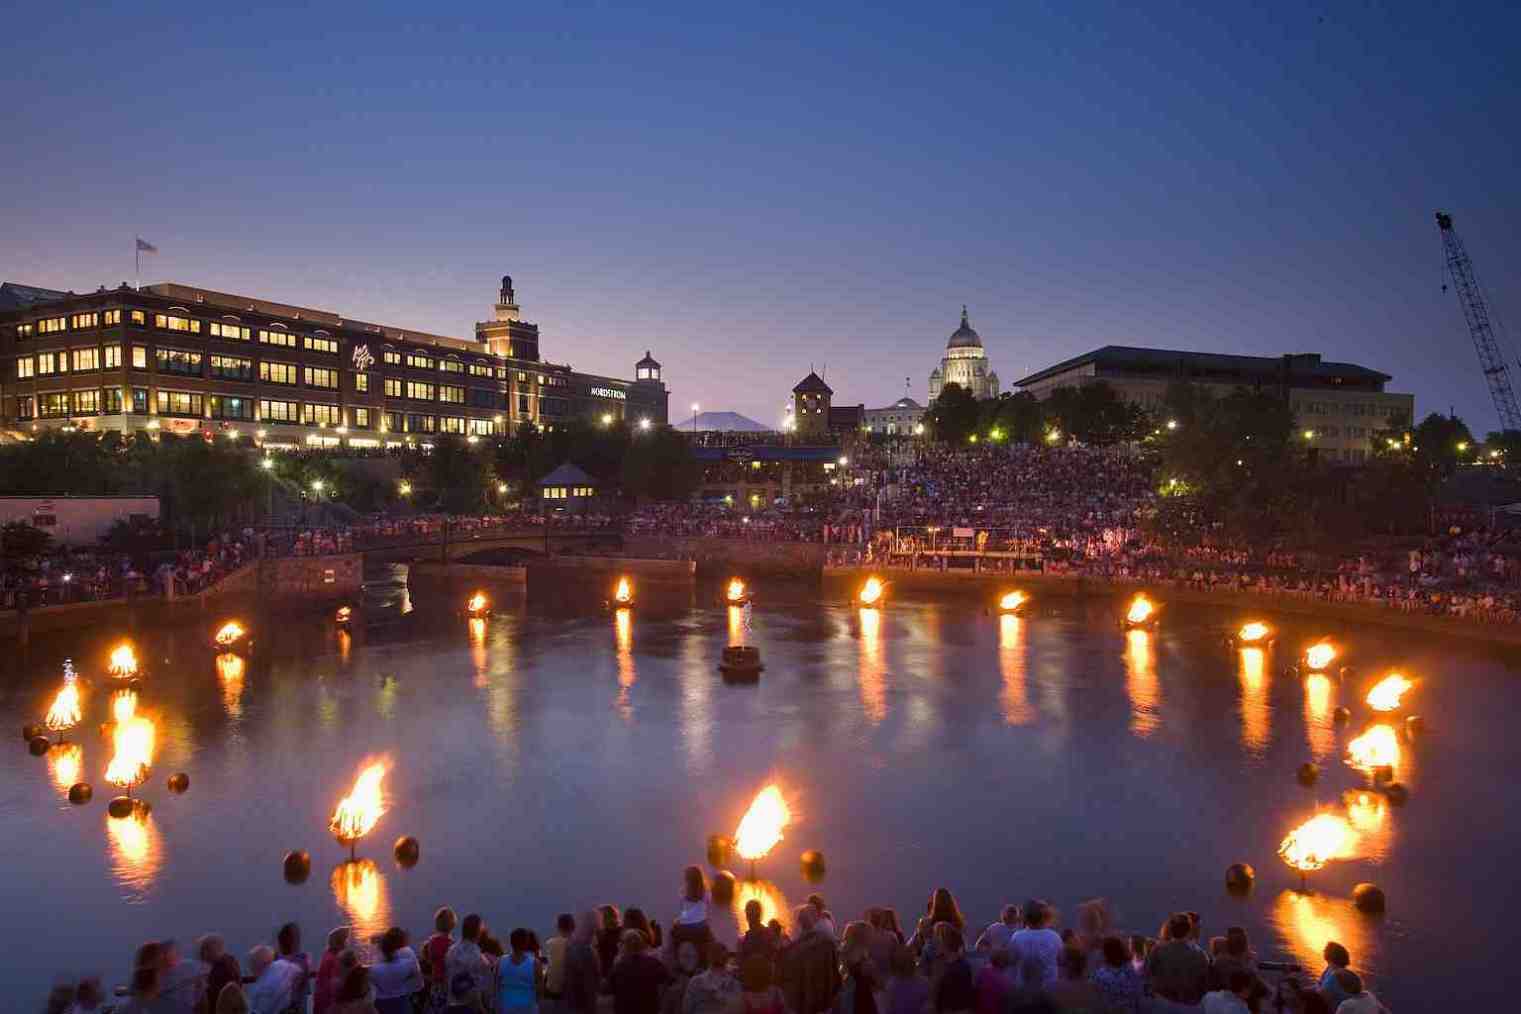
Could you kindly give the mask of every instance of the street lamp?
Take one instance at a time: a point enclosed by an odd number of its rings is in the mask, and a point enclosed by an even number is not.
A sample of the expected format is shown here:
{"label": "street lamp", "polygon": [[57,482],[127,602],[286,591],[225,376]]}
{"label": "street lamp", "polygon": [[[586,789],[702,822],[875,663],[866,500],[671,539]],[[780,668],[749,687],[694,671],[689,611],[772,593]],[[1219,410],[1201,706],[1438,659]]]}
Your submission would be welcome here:
{"label": "street lamp", "polygon": [[692,417],[692,432],[695,436],[697,421],[697,416],[700,409],[700,404],[696,402],[691,403]]}
{"label": "street lamp", "polygon": [[272,470],[274,466],[274,460],[271,458],[266,456],[260,463],[262,468],[266,470]]}
{"label": "street lamp", "polygon": [[613,421],[613,417],[611,413],[604,413],[601,417],[601,424],[605,427],[610,425]]}
{"label": "street lamp", "polygon": [[398,485],[398,494],[403,497],[410,496],[412,492],[412,484],[406,480],[401,480]]}
{"label": "street lamp", "polygon": [[314,492],[320,495],[325,485],[324,481],[320,479],[316,479],[311,482],[311,487]]}
{"label": "street lamp", "polygon": [[1312,441],[1315,437],[1315,431],[1311,429],[1307,429],[1303,432],[1303,436],[1306,441]]}
{"label": "street lamp", "polygon": [[1176,419],[1169,419],[1166,423],[1166,428],[1170,431],[1176,430],[1178,427],[1178,423]]}
{"label": "street lamp", "polygon": [[838,464],[842,467],[849,465],[849,460],[847,456],[842,456],[838,460]]}
{"label": "street lamp", "polygon": [[651,420],[647,418],[641,418],[639,422],[639,428],[642,430],[648,430],[651,426]]}

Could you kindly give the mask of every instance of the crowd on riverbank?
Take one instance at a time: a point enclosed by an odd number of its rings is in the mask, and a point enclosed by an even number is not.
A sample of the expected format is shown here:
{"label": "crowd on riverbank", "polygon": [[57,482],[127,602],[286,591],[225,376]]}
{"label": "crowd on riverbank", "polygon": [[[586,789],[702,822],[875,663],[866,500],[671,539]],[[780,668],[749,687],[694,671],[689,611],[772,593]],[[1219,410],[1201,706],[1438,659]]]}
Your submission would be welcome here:
{"label": "crowd on riverbank", "polygon": [[4,559],[0,566],[0,611],[134,597],[196,594],[257,556],[260,541],[252,529],[237,533],[230,532],[214,537],[202,548],[139,555],[101,549],[62,548],[28,556]]}
{"label": "crowd on riverbank", "polygon": [[639,909],[604,906],[561,916],[545,941],[523,926],[501,934],[482,916],[440,908],[419,947],[401,926],[365,941],[347,927],[331,931],[320,954],[304,952],[299,926],[287,924],[240,960],[215,933],[200,937],[189,954],[172,940],[149,941],[137,949],[122,999],[109,999],[97,976],[60,981],[45,1004],[47,1014],[402,1014],[829,1014],[1018,1014],[1039,1012],[1256,1014],[1267,1011],[1377,1014],[1385,1009],[1354,970],[1345,946],[1327,942],[1324,969],[1305,970],[1260,960],[1243,928],[1208,937],[1195,913],[1172,914],[1154,936],[1118,931],[1106,903],[1095,899],[1078,907],[1072,928],[1058,929],[1059,913],[1040,899],[1003,907],[998,919],[980,930],[968,924],[950,891],[938,888],[909,932],[892,908],[872,907],[854,922],[838,918],[816,893],[783,924],[752,899],[742,908],[746,925],[736,939],[720,939],[708,917],[714,900],[699,869],[689,867],[667,930]]}

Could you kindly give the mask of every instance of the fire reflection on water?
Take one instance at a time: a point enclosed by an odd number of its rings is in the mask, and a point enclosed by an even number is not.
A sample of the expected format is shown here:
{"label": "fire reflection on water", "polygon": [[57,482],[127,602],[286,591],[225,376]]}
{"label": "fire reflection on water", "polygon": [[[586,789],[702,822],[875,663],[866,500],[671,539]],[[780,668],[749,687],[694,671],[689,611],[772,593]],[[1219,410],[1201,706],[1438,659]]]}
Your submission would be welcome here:
{"label": "fire reflection on water", "polygon": [[859,692],[864,713],[869,722],[874,725],[879,724],[887,717],[888,710],[885,666],[881,636],[882,610],[862,607],[857,610],[860,624],[859,657]]}
{"label": "fire reflection on water", "polygon": [[1146,738],[1160,727],[1161,692],[1155,670],[1155,655],[1149,631],[1133,629],[1126,632],[1126,649],[1124,657],[1127,681],[1127,692],[1132,706],[1131,732],[1141,738]]}
{"label": "fire reflection on water", "polygon": [[632,721],[633,711],[631,692],[637,680],[633,651],[632,632],[632,611],[627,608],[619,608],[614,611],[614,625],[618,688],[616,707],[621,717],[626,721]]}
{"label": "fire reflection on water", "polygon": [[1001,696],[1002,714],[1006,724],[1012,726],[1027,725],[1035,719],[1035,713],[1029,701],[1026,673],[1026,648],[1023,621],[1011,612],[999,616],[999,660],[1003,686]]}
{"label": "fire reflection on water", "polygon": [[733,645],[744,645],[746,633],[744,620],[745,614],[744,606],[727,606],[727,622],[728,644]]}
{"label": "fire reflection on water", "polygon": [[377,865],[369,858],[342,863],[334,868],[330,881],[335,900],[351,921],[359,939],[364,940],[389,928],[390,915],[385,877]]}
{"label": "fire reflection on water", "polygon": [[54,782],[60,789],[66,790],[80,780],[83,756],[82,747],[79,743],[68,743],[54,746],[47,755],[50,772]]}
{"label": "fire reflection on water", "polygon": [[162,864],[163,852],[162,840],[150,815],[135,814],[125,818],[106,818],[107,839],[110,854],[112,875],[124,890],[139,897],[151,888]]}
{"label": "fire reflection on water", "polygon": [[469,637],[472,663],[475,673],[474,684],[477,689],[484,689],[488,686],[487,668],[486,621],[479,617],[473,617],[468,620]]}
{"label": "fire reflection on water", "polygon": [[1326,943],[1333,940],[1345,945],[1354,956],[1371,954],[1374,948],[1368,920],[1357,912],[1348,898],[1310,892],[1282,891],[1274,901],[1268,918],[1281,938],[1286,942],[1295,961],[1315,975],[1326,965],[1322,953]]}
{"label": "fire reflection on water", "polygon": [[1334,687],[1329,677],[1321,673],[1310,673],[1304,679],[1304,716],[1308,745],[1313,759],[1319,761],[1331,754],[1335,744],[1335,733],[1332,723],[1332,714]]}
{"label": "fire reflection on water", "polygon": [[241,701],[246,663],[242,656],[232,653],[222,653],[216,656],[216,669],[222,688],[224,708],[229,718],[236,719],[241,717],[242,711]]}
{"label": "fire reflection on water", "polygon": [[1271,707],[1269,697],[1265,652],[1261,647],[1248,647],[1238,650],[1241,694],[1242,745],[1247,751],[1260,755],[1267,747],[1271,733]]}

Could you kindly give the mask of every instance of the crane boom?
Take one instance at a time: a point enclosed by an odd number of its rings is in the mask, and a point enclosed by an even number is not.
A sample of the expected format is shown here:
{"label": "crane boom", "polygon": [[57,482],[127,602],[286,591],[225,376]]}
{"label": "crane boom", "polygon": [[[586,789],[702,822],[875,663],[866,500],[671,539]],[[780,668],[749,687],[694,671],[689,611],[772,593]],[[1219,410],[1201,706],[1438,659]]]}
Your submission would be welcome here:
{"label": "crane boom", "polygon": [[1503,430],[1521,431],[1521,409],[1518,405],[1507,364],[1496,336],[1488,306],[1474,274],[1472,263],[1448,213],[1437,212],[1435,216],[1443,242],[1446,266],[1458,294],[1468,329],[1478,355]]}

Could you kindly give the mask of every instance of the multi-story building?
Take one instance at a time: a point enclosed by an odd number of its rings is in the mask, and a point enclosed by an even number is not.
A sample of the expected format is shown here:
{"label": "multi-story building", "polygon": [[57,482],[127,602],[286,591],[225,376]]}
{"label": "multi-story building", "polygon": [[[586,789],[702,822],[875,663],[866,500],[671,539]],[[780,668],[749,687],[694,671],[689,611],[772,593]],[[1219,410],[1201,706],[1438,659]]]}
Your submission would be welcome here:
{"label": "multi-story building", "polygon": [[1361,365],[1323,361],[1318,353],[1263,357],[1114,346],[1106,346],[1033,373],[1017,382],[1017,386],[1043,400],[1056,389],[1103,381],[1113,387],[1120,396],[1156,415],[1162,414],[1167,387],[1178,380],[1197,385],[1220,397],[1240,387],[1274,392],[1287,401],[1306,440],[1317,454],[1330,461],[1357,464],[1366,460],[1373,436],[1381,430],[1410,426],[1414,415],[1413,395],[1384,391],[1391,376]]}
{"label": "multi-story building", "polygon": [[580,373],[541,359],[538,326],[520,319],[510,279],[505,277],[494,321],[479,323],[473,340],[354,320],[336,313],[171,283],[78,295],[7,283],[0,287],[0,429],[23,435],[49,426],[126,432],[153,431],[253,437],[268,446],[390,446],[426,442],[439,433],[476,437],[501,435],[524,423],[547,428],[579,417],[649,428],[666,423],[668,396],[658,363],[646,352],[633,381]]}
{"label": "multi-story building", "polygon": [[906,395],[887,407],[866,409],[864,413],[865,427],[869,433],[883,435],[915,435],[923,432],[922,423],[926,408]]}

